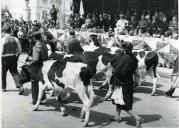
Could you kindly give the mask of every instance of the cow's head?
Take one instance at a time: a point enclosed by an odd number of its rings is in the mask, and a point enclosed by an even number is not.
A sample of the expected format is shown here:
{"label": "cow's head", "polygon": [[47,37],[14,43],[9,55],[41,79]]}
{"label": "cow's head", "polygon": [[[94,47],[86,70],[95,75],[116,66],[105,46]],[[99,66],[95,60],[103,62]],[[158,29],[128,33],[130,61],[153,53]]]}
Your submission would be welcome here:
{"label": "cow's head", "polygon": [[98,57],[98,61],[96,67],[96,73],[99,73],[104,71],[107,70],[108,67],[111,66],[111,62],[113,58],[112,56],[113,55],[109,53],[105,53],[103,54]]}
{"label": "cow's head", "polygon": [[21,67],[23,69],[20,71],[20,75],[21,77],[19,83],[22,84],[29,82],[30,82],[30,75],[27,69],[27,65],[25,65]]}

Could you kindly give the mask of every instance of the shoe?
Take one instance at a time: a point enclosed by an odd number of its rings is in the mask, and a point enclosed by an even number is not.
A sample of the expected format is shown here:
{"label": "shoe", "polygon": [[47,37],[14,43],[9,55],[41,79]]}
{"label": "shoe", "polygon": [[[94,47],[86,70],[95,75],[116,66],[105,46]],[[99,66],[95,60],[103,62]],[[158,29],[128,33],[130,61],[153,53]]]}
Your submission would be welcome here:
{"label": "shoe", "polygon": [[136,121],[136,127],[139,128],[142,122],[143,122],[143,118],[141,117],[140,119]]}
{"label": "shoe", "polygon": [[172,95],[167,93],[164,93],[165,96],[168,97],[172,98]]}
{"label": "shoe", "polygon": [[172,97],[173,92],[174,94],[175,88],[173,88],[169,90],[164,93],[164,95],[168,97]]}
{"label": "shoe", "polygon": [[19,89],[19,93],[17,94],[22,95],[24,92],[24,88],[21,86]]}

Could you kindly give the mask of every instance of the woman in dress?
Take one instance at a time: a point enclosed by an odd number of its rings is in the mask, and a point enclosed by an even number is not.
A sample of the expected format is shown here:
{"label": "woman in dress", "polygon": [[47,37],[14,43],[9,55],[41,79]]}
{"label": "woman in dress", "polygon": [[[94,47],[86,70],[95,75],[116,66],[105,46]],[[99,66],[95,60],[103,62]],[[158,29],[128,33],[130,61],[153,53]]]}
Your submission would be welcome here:
{"label": "woman in dress", "polygon": [[132,49],[133,47],[131,43],[129,42],[123,42],[125,43],[121,43],[121,45],[124,50],[124,55],[119,59],[115,59],[115,61],[113,64],[114,68],[113,75],[111,81],[114,87],[114,91],[111,97],[113,100],[113,104],[117,105],[116,106],[116,115],[114,119],[113,120],[119,121],[121,120],[120,117],[121,110],[124,110],[136,120],[136,126],[138,127],[143,119],[137,115],[135,113],[132,109],[133,101],[133,76],[136,70],[138,65],[138,61],[134,55],[132,53]]}

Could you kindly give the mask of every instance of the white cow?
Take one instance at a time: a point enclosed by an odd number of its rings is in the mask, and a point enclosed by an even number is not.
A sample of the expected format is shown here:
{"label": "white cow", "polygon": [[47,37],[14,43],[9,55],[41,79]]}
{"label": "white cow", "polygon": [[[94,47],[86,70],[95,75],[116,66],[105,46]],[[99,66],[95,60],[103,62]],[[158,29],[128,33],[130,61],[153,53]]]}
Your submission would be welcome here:
{"label": "white cow", "polygon": [[[39,76],[37,76],[39,80],[39,90],[38,99],[36,104],[33,110],[36,111],[38,108],[40,104],[41,99],[45,90],[49,90],[53,89],[54,90],[58,90],[56,94],[57,94],[57,100],[58,100],[60,104],[60,108],[63,115],[66,115],[65,107],[63,105],[61,99],[60,92],[64,92],[72,91],[67,88],[69,88],[73,89],[79,96],[83,104],[83,107],[81,113],[81,117],[83,118],[85,113],[84,127],[85,126],[89,125],[88,124],[90,112],[90,108],[93,102],[94,94],[92,84],[92,75],[89,68],[88,69],[87,64],[81,63],[77,63],[61,61],[53,60],[48,60],[43,63],[43,66]],[[25,67],[21,72],[22,80],[21,78],[21,83],[29,81],[26,79],[29,79],[28,74],[24,73],[27,71]]]}
{"label": "white cow", "polygon": [[[145,75],[148,74],[150,75],[152,79],[153,87],[151,95],[153,96],[154,95],[156,91],[157,81],[159,77],[160,76],[156,73],[156,69],[158,64],[158,57],[157,53],[153,51],[136,50],[132,53],[137,57],[138,61],[138,68],[137,72],[135,76],[135,82],[137,82],[140,86],[141,82],[145,81]],[[112,66],[112,62],[116,59],[120,59],[120,55],[121,57],[122,53],[117,54],[117,56],[114,54],[107,53],[100,55],[98,58],[99,60],[97,64],[97,69],[99,69],[105,71],[106,73],[107,78],[106,81],[109,85],[109,89],[111,89],[112,85],[110,84],[110,80],[112,75],[112,71],[113,67]],[[111,90],[108,90],[108,92],[106,96],[107,99],[111,93]]]}

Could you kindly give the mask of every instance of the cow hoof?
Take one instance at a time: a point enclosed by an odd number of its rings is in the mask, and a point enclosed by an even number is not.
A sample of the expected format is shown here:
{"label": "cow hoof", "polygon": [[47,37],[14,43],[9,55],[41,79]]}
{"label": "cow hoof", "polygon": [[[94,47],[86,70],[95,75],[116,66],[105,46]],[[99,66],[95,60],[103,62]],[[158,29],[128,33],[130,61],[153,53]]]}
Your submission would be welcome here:
{"label": "cow hoof", "polygon": [[154,96],[155,96],[155,93],[152,93],[149,95]]}
{"label": "cow hoof", "polygon": [[83,126],[83,127],[87,127],[88,125],[88,123],[86,121]]}
{"label": "cow hoof", "polygon": [[67,112],[62,112],[62,116],[67,116],[68,115]]}
{"label": "cow hoof", "polygon": [[35,107],[34,106],[33,111],[37,111],[37,107]]}

